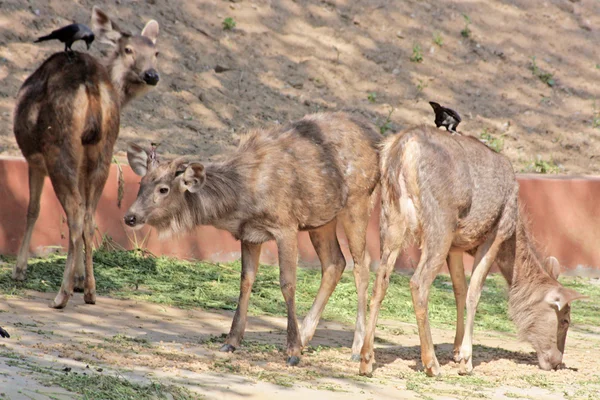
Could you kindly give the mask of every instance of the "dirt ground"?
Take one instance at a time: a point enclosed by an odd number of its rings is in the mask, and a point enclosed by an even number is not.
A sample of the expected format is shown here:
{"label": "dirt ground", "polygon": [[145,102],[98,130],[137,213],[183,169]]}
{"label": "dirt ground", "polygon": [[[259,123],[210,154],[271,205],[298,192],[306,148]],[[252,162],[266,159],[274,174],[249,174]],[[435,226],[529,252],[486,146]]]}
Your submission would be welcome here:
{"label": "dirt ground", "polygon": [[[33,39],[71,21],[88,22],[93,4],[98,3],[122,25],[137,32],[150,17],[159,21],[161,29],[159,41],[161,82],[157,89],[125,110],[117,149],[122,157],[127,140],[162,142],[162,152],[173,154],[193,153],[204,159],[231,148],[246,129],[284,123],[315,111],[349,109],[363,115],[389,133],[416,123],[432,124],[432,111],[426,101],[434,100],[457,109],[463,116],[462,131],[479,137],[484,132],[513,161],[516,171],[530,171],[536,159],[558,172],[569,174],[598,174],[600,170],[600,103],[595,104],[600,95],[600,61],[597,57],[597,44],[600,39],[600,2],[593,0],[519,0],[489,1],[411,0],[405,1],[367,0],[270,0],[192,1],[120,0],[106,4],[85,0],[1,0],[0,5],[0,154],[20,155],[11,131],[15,95],[23,81],[47,56],[63,47],[58,43],[32,44]],[[237,23],[233,30],[223,30],[222,21],[229,16]],[[411,62],[414,46],[419,45],[423,62]],[[104,44],[93,43],[93,55],[108,51]],[[466,22],[464,15],[470,17],[469,34],[462,35]],[[226,72],[215,73],[216,66],[225,67]],[[538,69],[532,73],[533,56]]]}
{"label": "dirt ground", "polygon": [[322,321],[309,349],[305,352],[299,367],[285,368],[283,348],[285,341],[285,318],[255,317],[249,319],[245,345],[232,354],[220,354],[221,334],[228,331],[232,312],[209,312],[196,309],[186,310],[159,305],[100,297],[96,306],[85,305],[78,294],[64,311],[50,310],[46,307],[53,295],[29,291],[27,298],[9,298],[0,304],[1,321],[13,337],[3,340],[0,349],[0,398],[17,399],[70,399],[76,396],[46,382],[42,367],[58,372],[69,366],[73,373],[116,375],[134,382],[163,382],[188,388],[192,392],[210,399],[268,399],[284,397],[288,399],[395,399],[399,398],[452,399],[480,398],[565,399],[595,399],[600,395],[600,359],[598,355],[600,340],[598,333],[576,328],[570,330],[564,360],[568,369],[546,373],[536,367],[536,359],[529,346],[509,334],[475,332],[474,375],[465,377],[458,376],[458,365],[450,361],[452,330],[433,330],[436,350],[442,366],[443,377],[439,379],[428,378],[420,371],[418,339],[415,325],[381,320],[376,347],[377,366],[373,378],[358,377],[358,364],[349,360],[353,326]]}

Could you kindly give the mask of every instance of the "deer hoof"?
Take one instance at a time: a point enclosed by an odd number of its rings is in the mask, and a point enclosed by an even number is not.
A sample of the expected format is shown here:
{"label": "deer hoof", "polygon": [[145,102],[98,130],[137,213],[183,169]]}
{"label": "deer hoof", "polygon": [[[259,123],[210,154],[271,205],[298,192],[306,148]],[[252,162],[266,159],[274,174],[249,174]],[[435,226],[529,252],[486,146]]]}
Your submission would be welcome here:
{"label": "deer hoof", "polygon": [[236,350],[236,347],[233,346],[229,344],[223,344],[219,351],[221,352],[232,353]]}
{"label": "deer hoof", "polygon": [[90,304],[92,305],[96,304],[96,294],[94,293],[85,293],[84,296],[84,300],[86,304]]}
{"label": "deer hoof", "polygon": [[469,368],[461,363],[458,374],[462,376],[467,376],[472,375],[473,370]]}
{"label": "deer hoof", "polygon": [[300,357],[296,356],[291,356],[287,358],[286,364],[289,366],[296,366],[298,365],[300,361]]}
{"label": "deer hoof", "polygon": [[84,293],[84,284],[85,278],[82,276],[76,276],[74,279],[74,292],[80,293]]}
{"label": "deer hoof", "polygon": [[368,361],[361,361],[361,363],[359,369],[359,375],[367,377],[372,378],[373,374],[372,375],[373,367],[373,363]]}
{"label": "deer hoof", "polygon": [[372,372],[367,372],[359,371],[359,375],[362,376],[369,378],[372,378],[373,376]]}
{"label": "deer hoof", "polygon": [[437,360],[432,361],[432,362],[425,366],[425,372],[427,376],[432,377],[437,377],[441,375],[440,367],[438,362],[437,361]]}
{"label": "deer hoof", "polygon": [[56,297],[49,305],[50,308],[58,309],[62,309],[66,306],[68,302],[69,296],[64,294],[60,294],[56,296]]}
{"label": "deer hoof", "polygon": [[26,272],[20,269],[14,269],[12,275],[12,279],[18,281],[24,281],[26,278]]}
{"label": "deer hoof", "polygon": [[349,359],[354,362],[359,362],[361,361],[361,357],[360,354],[352,354],[351,358]]}

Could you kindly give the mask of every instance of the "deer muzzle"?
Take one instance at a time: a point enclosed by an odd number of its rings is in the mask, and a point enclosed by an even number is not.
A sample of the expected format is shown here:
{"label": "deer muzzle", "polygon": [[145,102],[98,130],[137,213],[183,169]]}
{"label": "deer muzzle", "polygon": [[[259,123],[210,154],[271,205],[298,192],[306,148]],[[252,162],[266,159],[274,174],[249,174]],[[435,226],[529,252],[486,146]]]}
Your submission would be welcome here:
{"label": "deer muzzle", "polygon": [[124,220],[125,224],[131,227],[135,227],[138,223],[138,217],[133,213],[128,213],[124,216]]}
{"label": "deer muzzle", "polygon": [[154,69],[153,68],[144,72],[142,78],[145,83],[149,85],[154,86],[158,83],[160,78],[158,72]]}

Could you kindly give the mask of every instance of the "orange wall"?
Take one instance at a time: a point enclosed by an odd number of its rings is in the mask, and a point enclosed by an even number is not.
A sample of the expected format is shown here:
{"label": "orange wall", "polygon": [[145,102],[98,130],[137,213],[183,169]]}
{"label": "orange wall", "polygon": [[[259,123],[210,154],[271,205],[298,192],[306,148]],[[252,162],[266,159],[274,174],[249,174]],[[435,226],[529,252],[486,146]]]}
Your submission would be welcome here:
{"label": "orange wall", "polygon": [[[600,178],[552,178],[533,175],[519,176],[521,200],[530,215],[534,236],[549,254],[555,255],[568,270],[578,266],[591,267],[600,272]],[[114,241],[126,248],[132,248],[136,237],[139,242],[149,233],[146,248],[156,255],[167,255],[190,259],[201,259],[215,261],[229,261],[238,259],[240,255],[240,246],[229,233],[206,226],[199,227],[192,233],[160,241],[154,231],[146,228],[135,233],[125,227],[122,217],[137,195],[139,178],[124,164],[125,193],[121,207],[117,207],[117,165],[112,165],[110,175],[96,214],[97,225],[100,233],[109,235]],[[28,181],[27,166],[23,159],[16,158],[0,158],[0,218],[0,254],[16,254],[24,232],[28,199]],[[51,184],[47,178],[42,197],[42,209],[32,237],[31,251],[36,254],[44,254],[60,246],[66,249],[68,230],[62,209],[53,192]],[[378,209],[375,209],[368,230],[368,251],[375,265],[379,259]],[[307,234],[299,233],[300,260],[303,264],[316,265],[318,261]],[[398,260],[397,268],[410,268],[418,262],[418,250],[412,248]],[[262,261],[266,263],[277,263],[277,248],[271,241],[263,246]],[[350,258],[343,233],[339,231],[340,240],[345,255]],[[470,259],[466,257],[465,262],[470,265]]]}

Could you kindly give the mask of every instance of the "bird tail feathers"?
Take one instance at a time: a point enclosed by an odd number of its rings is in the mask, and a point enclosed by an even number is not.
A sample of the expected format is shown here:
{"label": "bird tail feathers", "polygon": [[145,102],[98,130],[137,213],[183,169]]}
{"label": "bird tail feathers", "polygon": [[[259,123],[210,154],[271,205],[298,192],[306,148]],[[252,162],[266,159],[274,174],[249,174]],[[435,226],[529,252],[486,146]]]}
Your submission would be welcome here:
{"label": "bird tail feathers", "polygon": [[34,43],[38,43],[40,42],[50,40],[55,38],[53,37],[52,34],[48,35],[40,37],[34,41]]}

